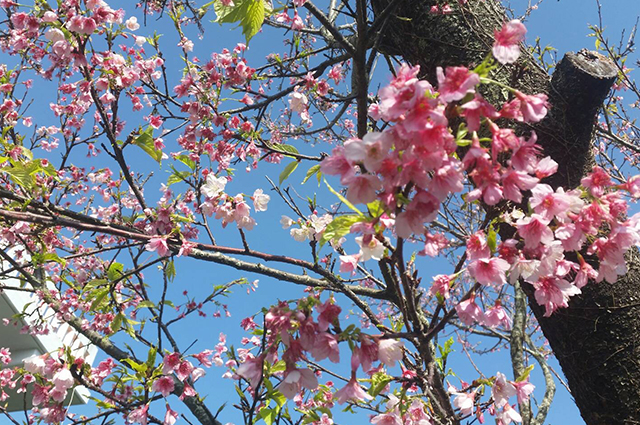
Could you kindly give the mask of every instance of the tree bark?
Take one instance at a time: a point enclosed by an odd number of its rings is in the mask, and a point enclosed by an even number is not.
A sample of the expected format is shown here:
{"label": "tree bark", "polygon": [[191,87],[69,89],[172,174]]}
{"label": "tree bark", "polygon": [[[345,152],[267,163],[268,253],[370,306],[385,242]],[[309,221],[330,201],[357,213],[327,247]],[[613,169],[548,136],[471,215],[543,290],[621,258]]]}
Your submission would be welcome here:
{"label": "tree bark", "polygon": [[[568,308],[558,310],[550,317],[543,317],[544,310],[534,300],[531,285],[523,284],[529,303],[563,370],[574,398],[583,418],[588,425],[640,424],[640,254],[634,249],[628,256],[628,273],[613,284],[592,282],[582,289],[583,294],[572,298]],[[582,51],[567,54],[557,66],[552,78],[536,62],[531,54],[524,52],[516,65],[499,69],[498,79],[526,93],[547,93],[551,107],[547,118],[534,128],[545,153],[559,163],[558,173],[546,182],[555,187],[571,188],[580,184],[580,180],[593,165],[592,147],[593,133],[598,111],[616,78],[617,70],[612,62],[597,53]],[[493,41],[493,29],[499,29],[508,19],[498,0],[471,1],[464,7],[452,1],[453,13],[446,15],[430,14],[430,7],[441,2],[433,0],[401,0],[385,27],[380,49],[385,53],[402,56],[408,63],[421,65],[421,73],[434,83],[436,66],[478,65],[490,51]],[[505,94],[496,87],[484,97],[495,104],[503,103]],[[373,0],[374,13],[379,13],[393,0]],[[520,127],[519,131],[532,130]]]}

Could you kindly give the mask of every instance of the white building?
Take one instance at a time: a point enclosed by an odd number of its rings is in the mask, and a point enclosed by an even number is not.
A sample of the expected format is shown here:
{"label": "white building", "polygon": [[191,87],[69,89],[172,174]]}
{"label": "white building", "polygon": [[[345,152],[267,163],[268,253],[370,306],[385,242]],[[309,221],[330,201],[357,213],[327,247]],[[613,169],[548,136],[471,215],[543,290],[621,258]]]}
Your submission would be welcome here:
{"label": "white building", "polygon": [[[47,353],[55,355],[63,345],[70,346],[75,357],[83,357],[88,364],[92,364],[97,352],[97,348],[91,344],[87,338],[79,334],[66,323],[58,320],[55,316],[55,312],[49,307],[36,307],[40,304],[37,296],[30,292],[5,289],[0,294],[0,347],[9,348],[11,352],[12,362],[4,367],[23,366],[23,360],[33,355],[41,355]],[[33,336],[27,333],[21,333],[22,327],[35,325],[41,316],[48,322],[50,332],[46,335]],[[89,392],[86,388],[78,386],[70,395],[65,404],[83,404],[88,402]],[[25,394],[15,394],[15,390],[11,392],[5,387],[5,391],[10,395],[8,407],[9,411],[23,410],[25,406]],[[15,271],[10,273],[12,278],[3,278],[0,284],[0,288],[10,288],[31,287],[18,279],[19,272]],[[13,315],[24,312],[26,318],[19,320],[17,326],[13,325]],[[30,394],[32,387],[26,391],[26,409],[32,408]],[[9,266],[6,262],[0,265],[1,271],[8,270]],[[3,323],[4,319],[9,319],[12,324],[4,327]]]}

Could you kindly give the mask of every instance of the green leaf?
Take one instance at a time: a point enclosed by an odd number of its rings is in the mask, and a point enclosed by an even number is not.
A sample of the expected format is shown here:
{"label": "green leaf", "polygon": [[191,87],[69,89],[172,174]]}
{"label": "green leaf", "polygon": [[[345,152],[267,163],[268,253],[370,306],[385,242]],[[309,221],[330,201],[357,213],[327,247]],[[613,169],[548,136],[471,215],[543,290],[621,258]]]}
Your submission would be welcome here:
{"label": "green leaf", "polygon": [[120,263],[116,262],[113,262],[109,267],[107,273],[108,280],[112,282],[115,281],[119,279],[123,276],[124,265]]}
{"label": "green leaf", "polygon": [[170,282],[174,282],[173,281],[176,275],[176,271],[174,262],[172,261],[171,261],[167,264],[166,269],[166,273],[167,277]]}
{"label": "green leaf", "polygon": [[531,364],[525,370],[516,380],[516,382],[521,382],[526,380],[529,376],[531,372],[534,368],[534,366],[535,365]]}
{"label": "green leaf", "polygon": [[274,148],[282,153],[288,153],[297,154],[300,152],[294,146],[285,144],[281,144],[273,146]]}
{"label": "green leaf", "polygon": [[148,369],[152,369],[154,367],[156,358],[157,350],[155,347],[151,347],[148,352],[148,356],[147,358],[146,365]]}
{"label": "green leaf", "polygon": [[390,382],[394,379],[385,373],[375,373],[371,379],[371,386],[367,392],[374,398],[382,392],[388,384]]}
{"label": "green leaf", "polygon": [[347,215],[345,216],[339,216],[334,218],[332,222],[327,225],[323,233],[320,241],[320,245],[323,246],[327,242],[336,239],[338,239],[345,235],[349,233],[350,227],[357,222],[362,221],[363,217],[356,215]]}
{"label": "green leaf", "polygon": [[249,0],[245,0],[249,5],[247,12],[241,23],[247,44],[253,36],[259,32],[265,17],[265,6],[263,0],[257,0],[253,1]]}
{"label": "green leaf", "polygon": [[147,365],[145,364],[140,364],[135,361],[131,359],[128,358],[123,360],[122,361],[128,364],[131,368],[137,372],[141,373],[145,373],[147,369]]}
{"label": "green leaf", "polygon": [[320,172],[320,165],[318,164],[313,166],[307,171],[307,172],[305,177],[302,182],[302,184],[306,183],[312,176]]}
{"label": "green leaf", "polygon": [[156,304],[149,300],[144,300],[139,303],[138,303],[137,307],[138,309],[145,308],[154,308]]}
{"label": "green leaf", "polygon": [[214,22],[223,23],[238,23],[242,30],[248,43],[253,36],[259,32],[265,17],[271,13],[271,8],[270,3],[265,0],[234,0],[235,5],[230,7],[223,5],[221,1],[216,1],[214,8],[217,18]]}
{"label": "green leaf", "polygon": [[167,185],[169,186],[176,183],[184,182],[191,174],[191,172],[187,171],[176,171],[174,170],[172,174],[169,177],[167,181]]}
{"label": "green leaf", "polygon": [[286,166],[281,173],[279,177],[279,184],[281,185],[283,182],[285,180],[293,173],[298,166],[299,165],[299,161],[293,161]]}
{"label": "green leaf", "polygon": [[1,169],[1,171],[9,175],[11,179],[17,184],[24,188],[29,190],[33,187],[34,183],[34,179],[30,172],[28,168],[24,166],[20,163],[13,163],[13,167],[6,167]]}
{"label": "green leaf", "polygon": [[114,333],[119,331],[122,325],[123,319],[124,321],[124,316],[122,313],[118,313],[110,325],[110,328]]}
{"label": "green leaf", "polygon": [[133,143],[137,146],[144,150],[149,156],[159,163],[161,163],[162,156],[162,152],[155,148],[153,134],[153,128],[150,126],[136,138]]}
{"label": "green leaf", "polygon": [[340,200],[343,203],[353,211],[357,213],[359,215],[364,217],[363,213],[350,202],[341,194],[332,188],[326,180],[325,178],[324,181],[330,192],[337,196]]}
{"label": "green leaf", "polygon": [[105,288],[97,290],[92,294],[95,298],[92,303],[90,307],[90,311],[97,311],[109,293],[109,288]]}
{"label": "green leaf", "polygon": [[490,227],[488,232],[487,239],[487,244],[493,254],[496,250],[497,246],[497,234],[493,227]]}
{"label": "green leaf", "polygon": [[276,416],[276,412],[272,409],[264,408],[260,410],[259,414],[260,418],[262,418],[267,425],[272,425],[274,421]]}

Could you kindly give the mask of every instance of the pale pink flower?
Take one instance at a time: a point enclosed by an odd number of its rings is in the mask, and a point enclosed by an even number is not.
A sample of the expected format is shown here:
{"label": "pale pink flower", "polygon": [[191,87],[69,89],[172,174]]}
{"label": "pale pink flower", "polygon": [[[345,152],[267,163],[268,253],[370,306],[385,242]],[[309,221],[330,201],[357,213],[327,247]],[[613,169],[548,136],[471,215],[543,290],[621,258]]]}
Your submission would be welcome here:
{"label": "pale pink flower", "polygon": [[320,169],[324,174],[331,175],[341,175],[341,184],[346,185],[352,179],[355,174],[354,163],[348,160],[345,155],[345,147],[340,146],[333,149],[331,155],[323,159],[323,160],[320,164]]}
{"label": "pale pink flower", "polygon": [[138,423],[142,425],[147,425],[148,421],[148,411],[149,405],[145,405],[137,408],[128,414],[127,419],[127,423]]}
{"label": "pale pink flower", "polygon": [[357,264],[360,257],[359,253],[354,255],[340,255],[339,258],[340,262],[340,266],[339,271],[345,273],[351,273],[351,275],[355,275],[357,268]]}
{"label": "pale pink flower", "polygon": [[479,75],[470,71],[465,67],[446,67],[446,76],[441,67],[437,67],[436,71],[438,82],[438,90],[440,94],[440,98],[445,102],[450,102],[460,100],[465,97],[468,93],[475,93],[475,87],[480,81]]}
{"label": "pale pink flower", "polygon": [[453,403],[454,408],[460,409],[460,416],[467,416],[472,414],[474,406],[475,395],[477,394],[473,391],[469,393],[462,393],[456,392],[452,393],[457,396],[454,398]]}
{"label": "pale pink flower", "polygon": [[457,314],[460,319],[465,325],[470,326],[475,322],[482,323],[483,321],[483,314],[479,306],[475,302],[475,296],[471,296],[466,300],[462,301],[455,307]]}
{"label": "pale pink flower", "polygon": [[403,356],[403,349],[404,345],[401,340],[387,339],[381,339],[378,343],[378,354],[379,360],[387,366],[391,367],[395,366],[396,362],[402,360]]}
{"label": "pale pink flower", "polygon": [[[555,193],[549,184],[537,184],[532,190],[531,188],[532,195],[530,199],[530,204],[534,211],[546,219],[551,219],[556,216],[561,217],[566,216],[566,214],[570,209],[575,201],[560,188]],[[577,208],[573,208],[575,212],[583,205],[582,201],[578,199],[580,204]]]}
{"label": "pale pink flower", "polygon": [[295,91],[289,95],[289,103],[291,110],[299,114],[304,112],[307,110],[308,100],[307,96],[305,94]]}
{"label": "pale pink flower", "polygon": [[453,157],[446,156],[446,158],[442,163],[434,172],[429,185],[429,192],[439,200],[441,201],[445,199],[449,194],[462,191],[463,185],[462,163]]}
{"label": "pale pink flower", "polygon": [[370,423],[376,425],[403,425],[402,418],[397,408],[389,412],[379,414],[370,419]]}
{"label": "pale pink flower", "polygon": [[494,257],[490,259],[485,258],[476,260],[469,264],[468,269],[471,276],[479,283],[485,285],[493,285],[499,288],[506,283],[506,277],[505,273],[510,267],[509,263],[503,259]]}
{"label": "pale pink flower", "polygon": [[400,237],[407,238],[414,234],[422,234],[424,231],[424,223],[432,221],[437,215],[438,210],[440,206],[440,202],[430,193],[421,190],[417,192],[413,199],[406,209],[406,210],[397,215],[395,224],[396,228],[396,234]]}
{"label": "pale pink flower", "polygon": [[535,386],[527,380],[523,381],[510,381],[516,391],[517,399],[518,403],[520,404],[528,400],[531,393],[533,393]]}
{"label": "pale pink flower", "polygon": [[379,345],[375,340],[361,333],[360,340],[360,346],[355,346],[352,353],[351,366],[353,371],[357,370],[358,366],[362,366],[363,371],[367,372],[371,370],[373,362],[378,361],[379,351]]}
{"label": "pale pink flower", "polygon": [[135,17],[130,17],[125,23],[126,28],[131,31],[135,31],[140,28],[140,24],[137,22],[137,18]]}
{"label": "pale pink flower", "polygon": [[501,421],[501,425],[508,425],[514,422],[522,422],[522,417],[511,405],[507,404],[504,407],[502,414],[496,414],[496,419]]}
{"label": "pale pink flower", "polygon": [[54,386],[58,389],[66,390],[73,386],[75,381],[69,369],[63,367],[57,371],[54,375],[52,379]]}
{"label": "pale pink flower", "polygon": [[480,83],[480,76],[477,74],[462,66],[458,66],[454,67],[447,67],[446,76],[441,67],[436,68],[436,75],[438,78],[438,90],[440,93],[440,98],[445,102],[450,102],[462,99],[464,97],[469,93],[474,93],[477,84]]}
{"label": "pale pink flower", "polygon": [[425,242],[424,249],[418,253],[421,255],[427,255],[431,257],[437,257],[441,251],[446,248],[450,246],[450,241],[441,233],[437,233],[433,234],[429,232],[425,232]]}
{"label": "pale pink flower", "polygon": [[338,363],[340,358],[340,353],[338,343],[336,336],[327,332],[321,332],[316,335],[313,346],[310,351],[313,357],[318,361],[328,358],[332,363]]}
{"label": "pale pink flower", "polygon": [[466,118],[467,127],[470,132],[479,131],[481,120],[484,116],[491,119],[499,118],[499,114],[493,106],[477,94],[475,98],[468,102],[464,103],[461,107],[462,110],[461,115]]}
{"label": "pale pink flower", "polygon": [[306,368],[302,369],[293,368],[285,372],[285,375],[277,389],[288,399],[292,399],[300,392],[303,387],[309,390],[315,390],[318,386],[318,382],[317,378],[312,370]]}
{"label": "pale pink flower", "polygon": [[520,54],[520,43],[524,41],[526,31],[526,27],[518,20],[512,20],[504,25],[500,31],[494,30],[495,41],[492,50],[494,56],[501,64],[508,64],[516,62]]}
{"label": "pale pink flower", "polygon": [[449,291],[451,283],[451,277],[448,275],[438,275],[433,278],[433,284],[429,290],[429,294],[432,295],[440,294],[444,299],[449,299],[450,295]]}
{"label": "pale pink flower", "polygon": [[32,394],[32,404],[34,407],[47,402],[49,398],[49,387],[43,386],[44,385],[35,384],[31,394]]}
{"label": "pale pink flower", "polygon": [[500,408],[504,406],[508,403],[508,399],[516,394],[516,389],[511,383],[507,381],[505,375],[500,372],[496,372],[496,379],[492,388],[492,394],[496,407]]}
{"label": "pale pink flower", "polygon": [[149,243],[146,244],[145,247],[147,251],[157,251],[158,255],[161,257],[167,256],[170,252],[166,239],[161,237],[154,237],[149,240]]}
{"label": "pale pink flower", "polygon": [[154,381],[152,385],[152,390],[161,393],[164,397],[168,397],[174,390],[174,379],[170,376],[162,376]]}
{"label": "pale pink flower", "polygon": [[163,359],[163,366],[162,373],[165,375],[169,375],[180,365],[181,361],[181,357],[179,353],[166,354]]}
{"label": "pale pink flower", "polygon": [[540,278],[537,282],[532,283],[535,289],[535,298],[539,305],[545,306],[545,317],[550,316],[553,312],[559,308],[563,308],[568,306],[567,302],[571,296],[582,293],[580,289],[565,280],[550,276]]}
{"label": "pale pink flower", "polygon": [[526,95],[517,90],[516,89],[515,94],[520,103],[520,111],[525,122],[539,122],[546,116],[548,108],[547,95],[543,94],[531,95]]}
{"label": "pale pink flower", "polygon": [[336,304],[332,298],[329,298],[322,304],[316,306],[316,310],[318,314],[317,322],[319,331],[325,331],[328,329],[329,325],[333,323],[337,320],[342,309]]}
{"label": "pale pink flower", "polygon": [[250,383],[251,387],[255,390],[258,384],[262,378],[263,370],[263,358],[264,357],[260,356],[256,358],[247,358],[244,363],[237,368],[236,374],[244,378]]}
{"label": "pale pink flower", "polygon": [[76,32],[81,34],[90,35],[96,30],[97,26],[96,21],[92,18],[88,18],[80,15],[76,15],[68,21],[67,25],[68,31]]}
{"label": "pale pink flower", "polygon": [[556,173],[558,168],[558,163],[551,158],[547,156],[538,162],[535,168],[535,174],[537,178],[542,179]]}
{"label": "pale pink flower", "polygon": [[466,244],[467,250],[467,256],[469,260],[485,259],[490,258],[491,252],[486,240],[485,233],[480,230],[471,235],[467,240]]}
{"label": "pale pink flower", "polygon": [[224,177],[217,177],[212,173],[208,173],[205,184],[201,188],[201,193],[205,196],[209,198],[214,198],[221,194],[226,186],[228,180]]}
{"label": "pale pink flower", "polygon": [[233,7],[235,6],[235,2],[234,4],[233,0],[221,0],[221,2],[224,6],[229,7]]}
{"label": "pale pink flower", "polygon": [[366,204],[374,201],[377,195],[375,191],[381,189],[382,185],[377,176],[367,174],[354,176],[349,183],[346,196],[349,201],[355,204],[360,203]]}
{"label": "pale pink flower", "polygon": [[504,198],[519,203],[522,201],[522,191],[530,190],[539,182],[538,178],[534,177],[523,171],[517,171],[512,169],[503,174],[502,178],[503,194]]}
{"label": "pale pink flower", "polygon": [[44,13],[43,18],[42,18],[44,22],[48,22],[49,23],[54,22],[58,19],[58,15],[54,12],[52,11],[48,11]]}
{"label": "pale pink flower", "polygon": [[267,211],[267,205],[270,200],[270,195],[264,194],[262,189],[256,189],[252,197],[253,201],[254,208],[257,212],[262,211]]}
{"label": "pale pink flower", "polygon": [[44,374],[45,369],[46,365],[45,360],[43,355],[37,356],[39,355],[33,355],[23,360],[24,368],[29,372],[35,374],[40,374],[40,375]]}
{"label": "pale pink flower", "polygon": [[178,412],[172,410],[169,406],[169,404],[166,404],[166,408],[167,410],[163,421],[163,425],[174,425],[178,418]]}
{"label": "pale pink flower", "polygon": [[352,376],[350,380],[343,388],[339,390],[333,395],[333,399],[337,401],[338,404],[343,404],[348,401],[351,401],[355,403],[362,401],[368,400],[372,400],[373,398],[365,392],[357,381],[355,377],[355,373],[352,373]]}
{"label": "pale pink flower", "polygon": [[589,174],[581,180],[581,185],[589,189],[590,193],[594,196],[599,197],[604,194],[604,189],[608,188],[611,184],[611,178],[607,172],[599,166],[595,166]]}
{"label": "pale pink flower", "polygon": [[382,162],[387,156],[392,143],[390,137],[387,133],[372,132],[367,134],[361,139],[353,138],[348,140],[344,143],[345,155],[346,159],[352,162],[363,163],[366,169],[371,172],[377,172]]}
{"label": "pale pink flower", "polygon": [[524,239],[526,248],[536,248],[541,243],[547,245],[551,243],[554,239],[552,230],[548,226],[550,221],[538,214],[533,214],[532,216],[523,218],[517,221],[516,224],[519,235]]}
{"label": "pale pink flower", "polygon": [[355,238],[356,243],[361,246],[361,251],[360,256],[361,261],[366,261],[372,259],[379,261],[384,255],[385,249],[386,249],[382,242],[381,242],[375,237],[371,235],[364,236],[360,236]]}
{"label": "pale pink flower", "polygon": [[506,330],[510,330],[512,322],[505,309],[497,302],[495,306],[490,308],[485,312],[484,317],[484,325],[494,328],[500,326],[501,326]]}

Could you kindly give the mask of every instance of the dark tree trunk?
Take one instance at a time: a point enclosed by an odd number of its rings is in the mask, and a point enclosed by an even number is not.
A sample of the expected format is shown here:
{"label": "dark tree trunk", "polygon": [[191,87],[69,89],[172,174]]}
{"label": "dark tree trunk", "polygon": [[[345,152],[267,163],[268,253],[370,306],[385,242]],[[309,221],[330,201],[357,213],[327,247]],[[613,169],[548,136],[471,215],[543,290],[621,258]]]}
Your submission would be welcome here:
{"label": "dark tree trunk", "polygon": [[[534,300],[531,285],[524,284],[530,305],[566,376],[573,396],[587,425],[640,424],[640,255],[636,249],[628,257],[628,273],[614,284],[593,282],[583,288],[582,295],[573,297],[567,309],[558,310],[549,318],[543,317],[544,310]],[[559,171],[548,183],[554,186],[575,187],[593,164],[592,141],[597,112],[615,80],[617,73],[615,66],[606,58],[596,53],[581,51],[576,54],[570,53],[558,64],[552,78],[539,66],[531,55],[525,52],[516,65],[501,69],[498,79],[526,93],[547,93],[552,106],[546,119],[535,127],[539,142],[550,156],[559,163]],[[420,65],[423,75],[433,81],[436,67],[479,64],[491,49],[494,28],[500,28],[507,19],[499,0],[470,1],[466,7],[455,6],[456,2],[449,2],[454,8],[454,13],[447,15],[429,14],[430,7],[439,2],[432,0],[404,0],[399,2],[385,26],[380,51],[401,56],[410,63]],[[496,105],[505,100],[503,93],[497,89],[484,96]],[[373,0],[374,12],[379,13],[393,0]]]}

